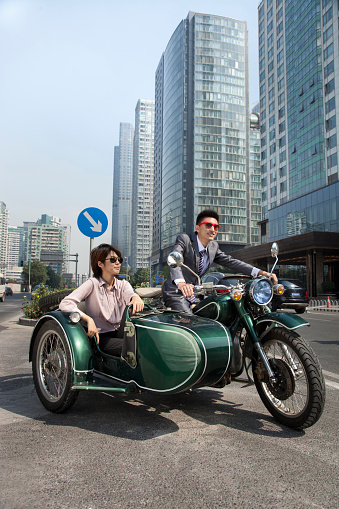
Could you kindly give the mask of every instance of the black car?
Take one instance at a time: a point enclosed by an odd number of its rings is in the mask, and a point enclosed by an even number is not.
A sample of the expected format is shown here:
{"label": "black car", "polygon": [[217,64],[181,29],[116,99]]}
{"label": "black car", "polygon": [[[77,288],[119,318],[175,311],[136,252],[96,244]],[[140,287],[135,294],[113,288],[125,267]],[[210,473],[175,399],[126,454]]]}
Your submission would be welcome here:
{"label": "black car", "polygon": [[271,300],[272,311],[279,309],[295,309],[296,313],[300,314],[305,312],[309,302],[308,293],[301,281],[297,280],[289,279],[278,279],[278,283],[283,285],[285,289],[283,295],[279,296],[274,294],[272,301]]}

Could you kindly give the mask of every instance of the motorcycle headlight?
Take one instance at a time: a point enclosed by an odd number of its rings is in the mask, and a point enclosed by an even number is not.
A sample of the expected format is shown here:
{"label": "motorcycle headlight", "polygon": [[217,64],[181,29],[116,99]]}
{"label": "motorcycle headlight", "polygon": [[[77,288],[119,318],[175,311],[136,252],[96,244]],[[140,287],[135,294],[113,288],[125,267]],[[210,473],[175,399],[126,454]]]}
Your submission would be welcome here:
{"label": "motorcycle headlight", "polygon": [[249,288],[249,296],[253,303],[260,305],[266,305],[272,300],[273,292],[272,285],[269,280],[265,279],[256,279],[250,283]]}

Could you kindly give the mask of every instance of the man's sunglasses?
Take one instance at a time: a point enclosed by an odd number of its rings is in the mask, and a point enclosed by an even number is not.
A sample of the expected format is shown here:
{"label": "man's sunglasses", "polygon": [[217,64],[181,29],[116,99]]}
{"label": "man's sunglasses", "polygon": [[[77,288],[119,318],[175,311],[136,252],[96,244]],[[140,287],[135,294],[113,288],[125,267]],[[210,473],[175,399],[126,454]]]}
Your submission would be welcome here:
{"label": "man's sunglasses", "polygon": [[209,222],[202,222],[198,224],[199,226],[204,225],[206,225],[206,228],[209,229],[213,227],[215,231],[218,231],[220,229],[221,225],[217,224],[213,224]]}
{"label": "man's sunglasses", "polygon": [[109,260],[112,263],[116,263],[118,260],[120,264],[122,264],[123,260],[123,258],[114,256],[113,256],[110,257],[105,259],[105,260]]}

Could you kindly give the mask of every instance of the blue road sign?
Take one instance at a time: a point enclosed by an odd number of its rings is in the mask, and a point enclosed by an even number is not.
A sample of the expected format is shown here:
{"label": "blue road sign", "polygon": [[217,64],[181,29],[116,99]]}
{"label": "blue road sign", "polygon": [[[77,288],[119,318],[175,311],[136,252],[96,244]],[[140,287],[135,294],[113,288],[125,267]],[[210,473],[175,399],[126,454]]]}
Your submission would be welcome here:
{"label": "blue road sign", "polygon": [[77,224],[79,229],[85,236],[92,237],[97,237],[102,235],[106,230],[108,225],[108,221],[107,217],[104,212],[97,208],[90,207],[85,209],[80,213],[78,217]]}

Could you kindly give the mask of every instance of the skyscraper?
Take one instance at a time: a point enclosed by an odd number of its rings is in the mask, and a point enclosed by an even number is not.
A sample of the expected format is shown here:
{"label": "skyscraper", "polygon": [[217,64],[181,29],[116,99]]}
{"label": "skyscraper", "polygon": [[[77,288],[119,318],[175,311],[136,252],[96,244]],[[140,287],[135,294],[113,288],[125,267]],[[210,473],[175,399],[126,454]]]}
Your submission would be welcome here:
{"label": "skyscraper", "polygon": [[0,272],[5,274],[7,265],[7,254],[8,232],[8,225],[9,213],[4,202],[0,201]]}
{"label": "skyscraper", "polygon": [[248,90],[248,50],[246,22],[218,16],[190,12],[185,20],[181,21],[171,38],[160,60],[156,74],[155,103],[155,174],[154,205],[153,264],[162,263],[175,241],[177,233],[194,231],[196,215],[205,208],[211,208],[219,212],[221,227],[218,238],[221,248],[228,251],[251,243],[249,177],[250,128]]}
{"label": "skyscraper", "polygon": [[133,151],[133,139],[134,129],[132,124],[126,123],[120,123],[119,146],[115,147],[114,154],[113,189],[112,220],[112,244],[116,246],[121,252],[124,258],[130,257],[131,215],[132,187]]}
{"label": "skyscraper", "polygon": [[331,0],[263,0],[259,6],[259,54],[260,88],[261,153],[262,191],[262,212],[261,237],[263,242],[282,239],[286,237],[313,231],[339,232],[339,204],[337,118],[339,112],[338,63],[338,3]]}
{"label": "skyscraper", "polygon": [[154,100],[139,100],[136,106],[135,113],[135,125],[133,150],[132,209],[131,244],[131,266],[134,271],[149,265],[149,259],[151,254],[152,244],[153,214],[153,178],[154,156]]}

